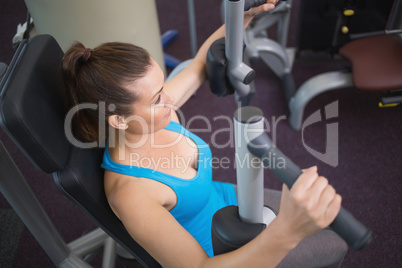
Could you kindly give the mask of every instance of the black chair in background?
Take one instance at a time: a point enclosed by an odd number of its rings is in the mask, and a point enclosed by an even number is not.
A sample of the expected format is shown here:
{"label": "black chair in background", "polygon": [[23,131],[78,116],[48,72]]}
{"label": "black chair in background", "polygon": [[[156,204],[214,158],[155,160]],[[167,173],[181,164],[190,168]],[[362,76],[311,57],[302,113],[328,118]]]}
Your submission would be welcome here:
{"label": "black chair in background", "polygon": [[99,167],[102,160],[103,150],[98,148],[90,149],[83,149],[73,145],[68,140],[65,133],[64,124],[66,113],[64,108],[63,85],[61,78],[60,65],[63,52],[54,38],[49,35],[39,35],[24,41],[19,46],[13,59],[2,78],[0,86],[0,105],[1,125],[5,131],[32,162],[36,166],[44,172],[52,174],[59,189],[88,215],[100,228],[68,244],[64,242],[7,151],[0,140],[0,190],[36,239],[47,253],[55,265],[59,267],[91,267],[84,260],[86,256],[100,247],[104,247],[103,267],[114,267],[116,247],[119,245],[130,254],[144,267],[161,267],[158,263],[139,245],[130,236],[120,221],[111,210],[107,202],[103,187],[103,170]]}

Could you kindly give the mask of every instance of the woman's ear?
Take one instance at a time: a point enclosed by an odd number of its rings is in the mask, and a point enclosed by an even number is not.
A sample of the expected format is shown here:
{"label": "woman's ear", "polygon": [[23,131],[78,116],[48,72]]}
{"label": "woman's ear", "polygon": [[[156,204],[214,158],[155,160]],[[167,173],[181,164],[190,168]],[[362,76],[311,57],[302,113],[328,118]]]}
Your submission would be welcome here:
{"label": "woman's ear", "polygon": [[124,130],[128,128],[128,126],[123,117],[122,117],[118,115],[110,115],[108,119],[108,123],[113,127],[120,130]]}

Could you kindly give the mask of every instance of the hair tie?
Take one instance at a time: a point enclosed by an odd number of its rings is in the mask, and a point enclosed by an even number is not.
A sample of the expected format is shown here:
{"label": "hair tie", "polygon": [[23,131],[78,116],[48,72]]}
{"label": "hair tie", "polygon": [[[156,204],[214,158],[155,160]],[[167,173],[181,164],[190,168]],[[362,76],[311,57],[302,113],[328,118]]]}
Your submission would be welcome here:
{"label": "hair tie", "polygon": [[92,51],[92,49],[88,48],[87,48],[82,56],[83,61],[86,62],[87,62],[91,55]]}

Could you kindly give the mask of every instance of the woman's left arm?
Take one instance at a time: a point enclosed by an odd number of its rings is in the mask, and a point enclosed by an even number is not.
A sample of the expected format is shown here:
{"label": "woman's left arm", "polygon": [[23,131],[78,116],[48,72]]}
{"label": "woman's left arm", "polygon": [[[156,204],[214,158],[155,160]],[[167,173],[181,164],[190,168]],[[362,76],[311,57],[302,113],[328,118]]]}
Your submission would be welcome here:
{"label": "woman's left arm", "polygon": [[[189,65],[169,81],[165,83],[164,88],[175,100],[173,104],[175,108],[179,108],[190,98],[206,79],[206,72],[205,68],[206,64],[206,56],[210,46],[211,46],[214,41],[225,36],[225,28],[223,24],[219,29],[214,32],[203,44],[198,51],[196,55]],[[268,11],[273,9],[278,0],[267,0],[266,4],[264,4],[258,7],[252,8],[248,11],[244,13],[244,27],[245,29],[254,17],[262,12]]]}

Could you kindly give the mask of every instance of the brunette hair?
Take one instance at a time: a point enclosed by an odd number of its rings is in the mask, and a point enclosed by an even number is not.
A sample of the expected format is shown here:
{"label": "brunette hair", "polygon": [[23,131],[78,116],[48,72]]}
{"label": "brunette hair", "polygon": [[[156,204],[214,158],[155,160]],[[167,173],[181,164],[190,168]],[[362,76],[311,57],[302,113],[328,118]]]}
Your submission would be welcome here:
{"label": "brunette hair", "polygon": [[[99,141],[100,137],[99,128],[99,111],[91,109],[78,109],[76,105],[86,103],[92,103],[98,105],[103,102],[106,108],[104,111],[105,126],[108,126],[107,121],[109,116],[113,115],[128,116],[132,114],[133,110],[133,104],[138,98],[138,94],[128,91],[124,86],[129,82],[133,82],[144,76],[151,65],[151,61],[149,53],[144,49],[132,44],[115,42],[105,43],[93,49],[86,48],[80,42],[76,42],[65,54],[62,61],[62,73],[65,85],[66,107],[69,111],[72,107],[76,109],[72,122],[73,132],[76,137],[88,142]],[[105,131],[106,139],[108,127],[106,127]],[[115,109],[108,109],[112,107]]]}

